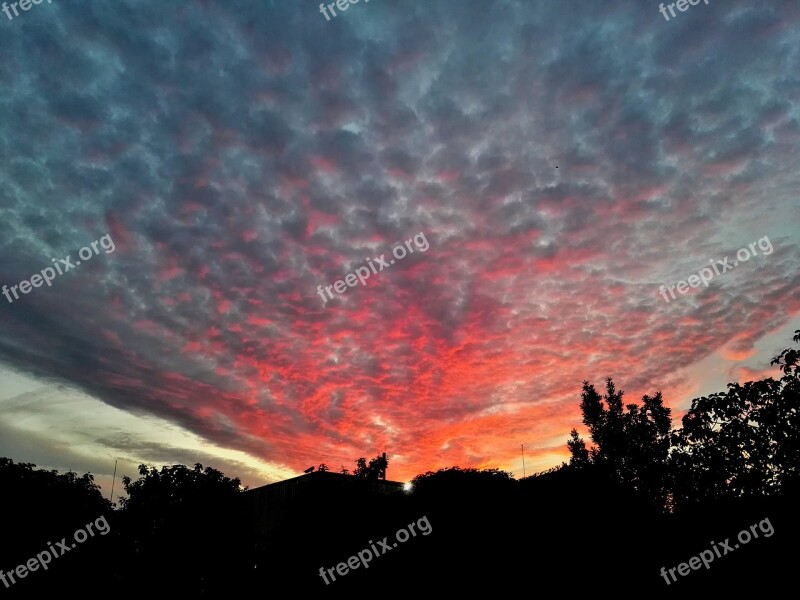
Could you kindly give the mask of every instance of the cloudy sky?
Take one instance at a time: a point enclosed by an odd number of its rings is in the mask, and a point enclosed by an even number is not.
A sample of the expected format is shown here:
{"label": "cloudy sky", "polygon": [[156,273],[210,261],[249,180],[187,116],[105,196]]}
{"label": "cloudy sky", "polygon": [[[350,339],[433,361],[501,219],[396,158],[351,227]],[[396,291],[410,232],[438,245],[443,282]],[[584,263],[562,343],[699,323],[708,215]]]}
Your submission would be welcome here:
{"label": "cloudy sky", "polygon": [[[557,0],[374,0],[356,4],[327,21],[315,1],[53,1],[8,19],[0,12],[0,283],[10,288],[69,257],[74,267],[45,284],[0,297],[0,455],[60,470],[92,471],[107,493],[115,458],[130,476],[138,463],[211,465],[253,486],[295,475],[312,464],[352,467],[357,457],[389,453],[389,479],[406,481],[419,472],[451,465],[504,468],[522,476],[520,445],[525,444],[527,474],[564,461],[568,432],[579,423],[580,382],[612,376],[631,402],[660,389],[678,418],[694,397],[776,372],[769,364],[800,326],[797,273],[800,209],[800,6],[795,2],[717,1],[690,7],[666,22],[655,2]],[[325,302],[317,292],[420,233],[427,244]],[[667,302],[658,287],[675,284],[727,257],[731,269]],[[738,263],[736,252],[752,244],[757,255]]]}

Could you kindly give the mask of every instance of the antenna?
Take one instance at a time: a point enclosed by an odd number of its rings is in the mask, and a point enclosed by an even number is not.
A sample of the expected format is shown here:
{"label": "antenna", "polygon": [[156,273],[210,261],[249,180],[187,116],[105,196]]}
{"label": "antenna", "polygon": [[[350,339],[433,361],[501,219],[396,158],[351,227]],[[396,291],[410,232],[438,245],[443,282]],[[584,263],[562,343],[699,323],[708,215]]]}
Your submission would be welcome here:
{"label": "antenna", "polygon": [[523,477],[526,477],[525,465],[524,452],[524,445],[521,445],[522,453],[523,471]]}
{"label": "antenna", "polygon": [[115,460],[114,475],[113,473],[112,480],[112,487],[111,491],[110,500],[113,505],[113,492],[114,488],[116,471],[117,467],[117,460]]}

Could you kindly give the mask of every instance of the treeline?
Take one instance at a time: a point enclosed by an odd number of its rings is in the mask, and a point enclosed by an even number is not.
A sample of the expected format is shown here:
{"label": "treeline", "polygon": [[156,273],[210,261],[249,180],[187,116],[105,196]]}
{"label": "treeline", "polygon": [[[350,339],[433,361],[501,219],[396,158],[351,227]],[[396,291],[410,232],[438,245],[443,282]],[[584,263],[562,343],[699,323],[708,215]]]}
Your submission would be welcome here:
{"label": "treeline", "polygon": [[[797,350],[787,348],[771,362],[778,366],[782,375],[778,380],[771,378],[743,384],[731,383],[726,391],[695,399],[682,420],[682,427],[673,430],[670,409],[664,406],[661,393],[643,397],[641,404],[623,404],[623,393],[617,391],[611,378],[607,379],[605,395],[601,396],[589,382],[584,381],[581,402],[583,421],[590,433],[593,445],[589,450],[574,428],[568,443],[571,456],[570,465],[578,469],[590,468],[605,473],[634,490],[654,506],[670,513],[696,509],[700,505],[736,500],[757,499],[785,492],[796,492],[800,483],[800,382]],[[794,335],[794,342],[800,342],[800,329]]]}
{"label": "treeline", "polygon": [[[28,596],[74,589],[91,598],[122,589],[128,597],[154,591],[223,599],[234,593],[307,593],[354,597],[380,593],[413,593],[416,589],[451,594],[507,594],[527,588],[530,593],[647,593],[661,597],[699,591],[772,592],[791,579],[799,521],[797,515],[800,481],[800,377],[797,350],[787,349],[774,359],[781,378],[729,385],[727,391],[696,399],[677,429],[660,393],[644,396],[639,404],[627,403],[610,378],[602,395],[588,382],[583,383],[580,406],[589,442],[573,430],[567,442],[570,463],[518,481],[502,470],[449,468],[416,476],[411,493],[364,495],[359,484],[340,494],[317,494],[295,502],[280,527],[264,538],[257,538],[240,481],[204,466],[140,467],[138,479],[122,478],[126,497],[117,511],[103,498],[91,475],[59,474],[0,458],[0,500],[5,523],[0,551],[0,568],[7,572],[102,514],[111,526],[108,535],[95,536],[58,560],[0,592]],[[431,525],[430,535],[415,537],[364,567],[326,585],[317,572],[335,566],[424,516]],[[674,567],[767,517],[775,531],[667,585],[659,569]],[[387,463],[380,456],[369,462],[359,458],[353,473],[367,485],[386,471]]]}

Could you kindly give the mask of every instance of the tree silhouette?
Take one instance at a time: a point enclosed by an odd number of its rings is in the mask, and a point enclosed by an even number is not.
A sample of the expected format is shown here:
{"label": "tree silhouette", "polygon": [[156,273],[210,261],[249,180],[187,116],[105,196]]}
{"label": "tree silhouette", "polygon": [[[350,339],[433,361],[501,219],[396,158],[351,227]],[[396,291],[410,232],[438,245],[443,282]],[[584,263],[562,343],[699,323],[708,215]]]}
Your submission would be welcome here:
{"label": "tree silhouette", "polygon": [[368,465],[365,457],[360,458],[356,460],[356,468],[353,473],[356,477],[371,479],[385,479],[388,466],[388,460],[382,455],[380,455],[370,461]]}
{"label": "tree silhouette", "polygon": [[[780,355],[772,360],[770,364],[777,364],[783,373],[787,384],[793,381],[796,382],[800,371],[800,353],[795,349],[789,348],[782,351]],[[800,343],[800,330],[795,330],[793,340],[796,343]]]}
{"label": "tree silhouette", "polygon": [[605,471],[644,495],[656,506],[665,507],[669,493],[668,478],[668,460],[671,426],[670,409],[664,406],[661,392],[643,396],[641,405],[628,404],[623,408],[623,391],[617,391],[612,379],[608,378],[606,382],[606,394],[602,397],[588,381],[584,381],[581,397],[581,408],[584,424],[588,427],[594,446],[587,451],[585,444],[574,428],[567,444],[571,454],[570,464],[576,467],[584,467],[591,464]]}
{"label": "tree silhouette", "polygon": [[570,433],[570,438],[567,443],[571,456],[570,465],[578,468],[582,468],[587,466],[591,463],[589,451],[587,449],[584,440],[579,435],[576,429],[573,428]]}
{"label": "tree silhouette", "polygon": [[[784,375],[778,382],[771,378],[743,384],[729,383],[727,391],[693,400],[691,408],[683,418],[681,427],[673,436],[673,470],[675,474],[675,497],[677,502],[711,501],[726,498],[755,497],[773,494],[787,485],[796,483],[800,475],[800,377],[797,350],[787,348],[771,362],[779,365]],[[795,342],[800,341],[800,330],[794,337]]]}
{"label": "tree silhouette", "polygon": [[228,478],[215,469],[196,463],[193,469],[180,465],[158,468],[139,465],[139,479],[133,480],[127,476],[123,477],[123,485],[129,497],[122,500],[124,534],[127,539],[125,565],[132,577],[135,573],[159,568],[168,563],[176,572],[181,570],[182,576],[169,582],[170,589],[190,590],[194,593],[218,593],[226,587],[225,580],[247,563],[243,556],[247,546],[243,543],[242,532],[246,531],[241,511],[240,494],[243,490],[238,478]]}
{"label": "tree silhouette", "polygon": [[[684,415],[681,429],[671,430],[670,409],[664,406],[661,393],[643,397],[641,405],[628,404],[623,411],[622,392],[618,392],[610,378],[606,382],[606,393],[603,397],[585,380],[581,396],[581,411],[594,445],[589,450],[574,428],[567,443],[571,456],[570,465],[574,468],[592,467],[604,471],[643,494],[658,507],[672,509],[727,499],[754,498],[775,494],[788,486],[797,486],[800,480],[800,354],[792,348],[783,350],[771,363],[778,365],[783,375],[779,381],[769,378],[753,382],[727,384],[728,390],[692,400],[691,410]],[[793,342],[800,342],[800,329],[793,336]]]}
{"label": "tree silhouette", "polygon": [[[116,525],[113,518],[111,502],[103,496],[91,473],[80,475],[71,471],[61,474],[54,470],[37,469],[33,463],[16,463],[8,458],[0,458],[0,512],[6,517],[3,522],[3,542],[0,546],[0,568],[9,571],[8,567],[23,563],[46,547],[47,543],[54,542],[64,536],[71,537],[76,530],[102,517],[109,524],[111,535],[96,536],[91,542],[81,546],[81,550],[60,562],[54,562],[48,571],[24,582],[25,590],[21,593],[27,597],[38,597],[40,592],[63,591],[65,581],[72,573],[96,568],[96,564],[109,550],[110,541],[116,536]],[[0,591],[6,587],[0,583]]]}
{"label": "tree silhouette", "polygon": [[500,489],[514,483],[513,474],[496,468],[488,469],[465,468],[453,467],[440,469],[435,472],[430,471],[416,476],[412,479],[412,485],[415,492],[424,493],[437,488],[442,489],[446,488],[452,492],[458,494],[468,488]]}
{"label": "tree silhouette", "polygon": [[356,460],[356,469],[353,470],[353,476],[366,478],[368,476],[369,472],[366,461],[366,458],[362,457]]}
{"label": "tree silhouette", "polygon": [[0,457],[0,487],[4,492],[2,496],[4,503],[15,504],[14,510],[23,509],[32,503],[41,504],[49,502],[51,497],[58,497],[62,505],[69,503],[73,510],[80,510],[86,514],[98,514],[108,511],[112,505],[110,501],[103,498],[100,488],[94,481],[94,477],[90,472],[80,476],[71,471],[61,474],[54,470],[35,469],[36,465],[31,463],[15,463],[12,459]]}
{"label": "tree silhouette", "polygon": [[385,479],[388,466],[388,460],[382,455],[380,455],[370,461],[368,468],[371,478],[378,479]]}

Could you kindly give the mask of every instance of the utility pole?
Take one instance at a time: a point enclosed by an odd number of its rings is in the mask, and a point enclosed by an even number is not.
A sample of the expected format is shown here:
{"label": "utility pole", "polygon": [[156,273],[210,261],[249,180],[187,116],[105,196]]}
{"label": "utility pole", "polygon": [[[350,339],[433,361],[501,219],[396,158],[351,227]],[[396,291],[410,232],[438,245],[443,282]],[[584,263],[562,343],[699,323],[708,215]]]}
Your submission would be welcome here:
{"label": "utility pole", "polygon": [[113,473],[112,480],[112,486],[110,500],[113,504],[113,492],[114,488],[116,471],[117,467],[117,460],[115,460],[114,475]]}
{"label": "utility pole", "polygon": [[525,465],[524,452],[524,445],[521,445],[522,452],[523,470],[523,477],[526,477]]}

